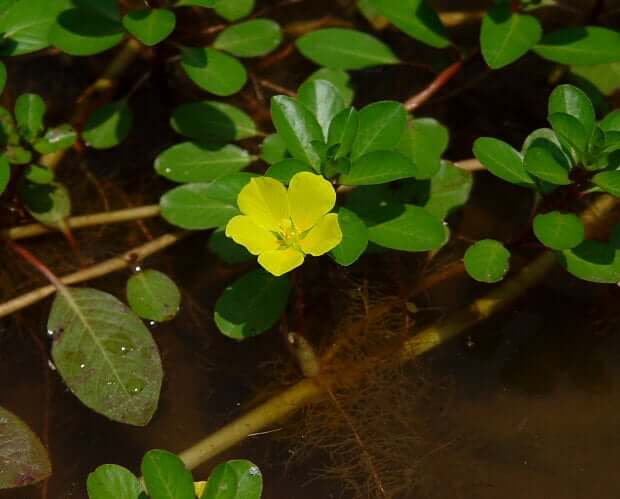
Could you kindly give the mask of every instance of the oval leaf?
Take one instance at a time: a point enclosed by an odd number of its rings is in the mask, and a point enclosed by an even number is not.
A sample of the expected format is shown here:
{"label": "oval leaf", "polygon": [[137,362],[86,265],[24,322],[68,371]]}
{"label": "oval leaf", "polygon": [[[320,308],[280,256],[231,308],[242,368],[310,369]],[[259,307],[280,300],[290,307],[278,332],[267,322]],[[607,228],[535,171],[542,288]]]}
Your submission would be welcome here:
{"label": "oval leaf", "polygon": [[139,481],[132,472],[121,466],[110,464],[104,464],[88,475],[87,484],[87,488],[89,499],[138,499],[142,489]]}
{"label": "oval leaf", "polygon": [[580,27],[567,28],[544,35],[539,44],[532,49],[543,58],[562,64],[601,64],[620,61],[620,32],[597,26],[578,26]]}
{"label": "oval leaf", "polygon": [[231,22],[233,22],[249,15],[253,11],[255,4],[255,0],[226,0],[224,1],[220,0],[215,3],[215,12],[220,16]]}
{"label": "oval leaf", "polygon": [[569,213],[561,213],[557,211],[553,211],[545,214],[540,214],[535,217],[533,223],[533,229],[534,233],[541,243],[550,248],[558,250],[564,250],[574,248],[583,242],[585,235],[584,225],[576,215]]}
{"label": "oval leaf", "polygon": [[245,68],[236,58],[212,48],[183,48],[181,56],[181,66],[191,80],[201,88],[219,96],[228,96],[237,93],[245,84],[247,80],[247,73]]}
{"label": "oval leaf", "polygon": [[249,461],[245,460],[231,460],[216,467],[211,474],[207,482],[206,489],[202,496],[202,499],[260,499],[262,495],[263,483],[262,475],[258,467]]}
{"label": "oval leaf", "polygon": [[342,233],[342,242],[329,253],[338,264],[345,266],[353,264],[364,252],[368,245],[368,229],[364,221],[353,212],[342,206],[338,211],[338,220]]}
{"label": "oval leaf", "polygon": [[169,36],[174,30],[176,22],[176,18],[174,13],[167,9],[143,9],[130,12],[124,16],[122,22],[125,28],[140,41],[148,46],[153,46],[159,43]]}
{"label": "oval leaf", "polygon": [[357,134],[351,150],[351,158],[354,160],[369,152],[379,150],[390,150],[397,146],[407,126],[407,114],[402,104],[395,101],[380,101],[369,105],[360,110],[358,114],[359,122]]}
{"label": "oval leaf", "polygon": [[603,190],[617,197],[620,197],[620,171],[607,171],[598,173],[592,178],[592,182]]}
{"label": "oval leaf", "polygon": [[489,239],[479,241],[467,249],[464,258],[465,268],[468,274],[475,280],[486,283],[493,283],[501,281],[509,269],[510,252],[500,242]]}
{"label": "oval leaf", "polygon": [[396,148],[397,151],[403,154],[411,160],[415,167],[415,172],[414,177],[421,180],[430,179],[438,173],[441,163],[441,157],[447,148],[449,141],[449,134],[448,129],[436,120],[432,118],[420,118],[414,120],[408,128],[404,132]]}
{"label": "oval leaf", "polygon": [[345,106],[343,99],[336,87],[329,82],[324,80],[312,80],[301,85],[298,90],[298,101],[311,111],[314,115],[323,132],[323,137],[327,142],[330,125],[333,119]]}
{"label": "oval leaf", "polygon": [[558,146],[549,140],[542,138],[536,138],[530,142],[526,151],[524,159],[524,165],[526,170],[533,175],[547,182],[558,185],[567,185],[571,183],[569,176],[570,170],[570,164],[566,156]]}
{"label": "oval leaf", "polygon": [[279,24],[274,21],[267,19],[253,19],[229,27],[220,33],[217,37],[213,45],[216,49],[226,51],[238,57],[255,57],[265,55],[273,51],[282,42],[282,32]]}
{"label": "oval leaf", "polygon": [[596,116],[594,107],[588,95],[579,88],[572,85],[564,84],[556,87],[550,95],[548,105],[548,114],[552,115],[556,113],[564,113],[569,115],[576,119],[583,127],[587,138],[589,138],[592,134],[596,120]]}
{"label": "oval leaf", "polygon": [[176,315],[180,307],[181,299],[180,291],[174,282],[165,274],[156,270],[148,269],[148,270],[137,272],[128,279],[126,293],[128,302],[132,310],[139,316],[144,319],[159,322],[170,320]]}
{"label": "oval leaf", "polygon": [[474,144],[473,151],[476,158],[493,174],[502,179],[515,184],[523,186],[529,186],[534,185],[533,180],[525,170],[521,154],[508,144],[498,139],[487,137],[477,138]]}
{"label": "oval leaf", "polygon": [[348,155],[355,139],[359,125],[359,119],[357,111],[351,107],[340,112],[334,117],[329,126],[327,144],[329,148],[338,146],[333,155],[334,159],[342,158]]}
{"label": "oval leaf", "polygon": [[23,182],[20,187],[20,196],[27,210],[36,220],[45,225],[62,230],[65,228],[65,220],[71,213],[71,202],[69,192],[63,184],[55,183],[40,184],[29,182]]}
{"label": "oval leaf", "polygon": [[16,100],[15,105],[15,118],[21,134],[27,140],[31,141],[44,130],[43,120],[46,109],[45,103],[39,95],[28,93],[20,95]]}
{"label": "oval leaf", "polygon": [[325,68],[320,68],[309,76],[304,83],[316,80],[326,80],[333,84],[339,91],[343,99],[346,106],[350,106],[354,97],[354,91],[351,85],[351,79],[349,74],[345,71],[337,69]]}
{"label": "oval leaf", "polygon": [[105,105],[96,110],[89,118],[83,129],[82,135],[86,143],[90,146],[96,149],[104,149],[113,147],[119,144],[125,140],[129,134],[133,123],[133,114],[126,101],[122,100]]}
{"label": "oval leaf", "polygon": [[403,155],[397,152],[389,151],[374,151],[364,155],[352,163],[349,173],[340,176],[340,183],[346,185],[367,185],[380,184],[400,179],[413,177],[415,173],[415,168],[412,162]]}
{"label": "oval leaf", "polygon": [[174,454],[164,450],[159,450],[155,449],[147,452],[144,456],[141,465],[141,470],[143,474],[146,488],[151,499],[196,499],[195,495],[192,474],[185,466],[179,457]]}
{"label": "oval leaf", "polygon": [[586,240],[575,248],[558,253],[561,262],[568,272],[579,278],[590,282],[615,284],[620,282],[620,250],[615,245],[596,241]]}
{"label": "oval leaf", "polygon": [[9,163],[6,157],[0,154],[0,194],[2,194],[6,188],[11,178],[11,168]]}
{"label": "oval leaf", "polygon": [[260,158],[268,164],[273,164],[285,159],[287,153],[286,144],[279,134],[275,133],[267,136],[265,138],[261,144],[260,149]]}
{"label": "oval leaf", "polygon": [[305,163],[301,161],[293,159],[285,159],[270,166],[265,173],[265,175],[276,179],[285,184],[288,184],[294,175],[301,172],[313,172],[313,169]]}

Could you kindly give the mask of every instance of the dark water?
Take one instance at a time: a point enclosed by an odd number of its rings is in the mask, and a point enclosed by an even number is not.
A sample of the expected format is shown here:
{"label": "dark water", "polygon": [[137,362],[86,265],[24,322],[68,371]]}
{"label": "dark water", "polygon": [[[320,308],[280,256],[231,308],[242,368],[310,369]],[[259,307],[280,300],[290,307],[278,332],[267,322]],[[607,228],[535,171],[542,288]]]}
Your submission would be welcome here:
{"label": "dark water", "polygon": [[[431,387],[423,428],[416,428],[413,415],[411,431],[422,431],[434,450],[416,457],[422,462],[420,486],[403,495],[406,499],[433,498],[527,499],[618,498],[620,486],[615,477],[620,454],[620,393],[618,288],[580,283],[558,270],[506,312],[423,359],[424,384]],[[213,303],[223,287],[243,269],[223,267],[207,252],[205,234],[196,234],[163,254],[149,259],[145,265],[172,274],[185,293],[182,311],[174,321],[153,327],[166,372],[159,410],[147,428],[136,428],[110,422],[83,407],[47,365],[45,326],[49,300],[0,323],[0,404],[20,416],[42,437],[47,433],[54,469],[48,492],[49,499],[85,498],[84,477],[101,463],[118,463],[138,472],[141,455],[153,447],[179,452],[243,412],[248,403],[279,375],[269,362],[288,356],[276,332],[237,345],[218,334],[211,320]],[[174,76],[171,67],[156,65],[166,54],[134,64],[122,79],[117,95],[121,97],[146,70],[153,69],[153,76],[131,101],[137,119],[129,139],[117,149],[68,157],[59,173],[74,194],[75,213],[100,212],[108,202],[113,209],[154,202],[170,185],[152,175],[152,161],[159,152],[177,140],[166,123],[173,105],[206,96]],[[489,134],[517,143],[545,121],[549,66],[530,55],[518,63],[490,76],[477,58],[417,116],[435,116],[451,129],[451,146],[446,156],[452,159],[470,158],[473,138]],[[325,453],[314,453],[305,461],[288,462],[304,437],[294,433],[295,421],[272,428],[293,435],[290,439],[274,438],[278,433],[253,437],[216,459],[249,458],[259,465],[265,477],[265,499],[352,497],[338,481],[316,480],[317,470],[330,465]],[[68,119],[74,99],[97,74],[109,55],[81,60],[42,54],[9,60],[10,86],[1,99],[8,107],[16,95],[29,90],[41,93],[50,105],[50,123]],[[405,286],[415,280],[415,271],[421,259],[404,255],[366,258],[354,272],[333,268],[326,262],[317,270],[307,302],[308,336],[319,337],[325,314],[337,316],[333,303],[343,304],[341,287],[351,286],[369,269],[369,287]],[[524,193],[477,173],[473,204],[452,222],[452,229],[466,238],[493,237],[504,240],[516,237],[527,218],[531,201]],[[416,66],[406,65],[354,73],[358,105],[377,99],[403,99],[421,89],[433,73]],[[137,224],[81,231],[76,235],[85,256],[96,262],[144,241],[148,234],[161,234],[167,227],[160,221],[148,221],[143,228]],[[438,319],[486,290],[459,276],[420,299],[425,320]],[[350,17],[345,3],[308,1],[269,13],[283,24],[330,15],[367,27],[360,17]],[[454,54],[425,48],[390,30],[381,34],[405,60],[434,67],[449,62]],[[62,275],[77,264],[67,245],[54,235],[24,243]],[[42,283],[26,266],[18,263],[2,271],[2,298],[9,298]],[[294,89],[313,68],[297,55],[260,75]],[[86,284],[122,296],[128,271]],[[33,499],[41,497],[40,486],[0,493],[2,499]],[[476,42],[476,24],[455,28],[453,37],[463,44]],[[251,112],[256,100],[250,87],[232,101]],[[214,463],[207,463],[194,473],[204,479]],[[99,179],[99,189],[84,180],[84,171]],[[462,254],[463,243],[456,241],[452,250],[456,259]],[[466,2],[438,2],[450,11]],[[386,269],[384,275],[371,270],[380,264]],[[531,256],[531,247],[516,253]],[[43,355],[34,338],[44,343]],[[263,114],[256,117],[267,128]],[[276,2],[258,2],[261,8]],[[477,2],[476,9],[490,2]]]}

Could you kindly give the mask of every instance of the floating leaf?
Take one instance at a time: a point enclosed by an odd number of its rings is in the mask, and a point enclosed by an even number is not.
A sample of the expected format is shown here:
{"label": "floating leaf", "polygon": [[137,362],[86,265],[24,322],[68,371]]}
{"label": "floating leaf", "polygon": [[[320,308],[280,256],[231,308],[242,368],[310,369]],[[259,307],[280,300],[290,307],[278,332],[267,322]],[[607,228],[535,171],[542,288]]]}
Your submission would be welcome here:
{"label": "floating leaf", "polygon": [[231,460],[217,466],[210,475],[202,499],[260,499],[262,495],[263,485],[262,475],[258,467],[249,461],[245,460]]}
{"label": "floating leaf", "polygon": [[266,136],[261,145],[260,154],[260,158],[268,164],[273,164],[285,159],[287,153],[286,144],[280,135],[276,133]]}
{"label": "floating leaf", "polygon": [[354,90],[351,84],[351,79],[349,74],[343,70],[327,68],[320,68],[309,76],[304,83],[317,80],[326,80],[333,84],[339,91],[343,99],[346,106],[350,106],[354,97]]}
{"label": "floating leaf", "polygon": [[134,474],[125,468],[114,464],[104,464],[88,475],[87,484],[87,488],[89,499],[138,499],[142,491],[142,488],[139,481]]}
{"label": "floating leaf", "polygon": [[0,461],[2,465],[0,469],[0,490],[4,489],[28,486],[48,478],[51,474],[51,464],[46,450],[39,439],[23,421],[15,415],[0,406]]}
{"label": "floating leaf", "polygon": [[590,282],[615,284],[620,282],[620,250],[613,244],[605,243],[598,241],[586,240],[576,247],[572,249],[563,251],[558,253],[561,262],[568,272],[579,278]]}
{"label": "floating leaf", "polygon": [[53,335],[52,357],[60,375],[71,390],[87,407],[115,421],[140,426],[146,425],[150,420],[157,406],[163,375],[159,353],[150,333],[141,320],[127,307],[113,296],[98,290],[86,288],[71,288],[58,293],[53,303],[46,329]]}
{"label": "floating leaf", "polygon": [[180,307],[181,297],[180,292],[173,280],[163,273],[156,270],[150,269],[133,274],[128,280],[126,292],[128,302],[132,310],[139,316],[144,319],[159,322],[170,320],[176,315]]}
{"label": "floating leaf", "polygon": [[15,118],[21,134],[28,140],[32,140],[43,131],[43,119],[46,109],[45,103],[39,95],[28,93],[19,96],[16,101],[15,106]]}
{"label": "floating leaf", "polygon": [[30,182],[23,182],[20,187],[20,196],[28,212],[38,221],[43,224],[63,230],[65,226],[65,220],[71,213],[71,204],[69,192],[63,184],[58,183],[38,184]]}
{"label": "floating leaf", "polygon": [[176,17],[174,13],[167,9],[155,8],[157,9],[144,9],[131,11],[124,16],[122,22],[124,27],[141,42],[148,46],[153,46],[159,43],[168,37],[174,30],[176,23]]}
{"label": "floating leaf", "polygon": [[306,171],[307,172],[314,172],[314,170],[307,164],[301,161],[293,159],[285,159],[270,166],[265,173],[265,175],[276,179],[285,184],[288,184],[293,176],[298,173]]}
{"label": "floating leaf", "polygon": [[250,164],[250,158],[248,152],[232,144],[224,145],[213,145],[190,142],[184,142],[173,146],[162,152],[155,160],[155,169],[160,175],[177,182],[207,182],[224,175],[237,172]]}
{"label": "floating leaf", "polygon": [[375,8],[378,13],[386,18],[393,24],[413,38],[421,41],[431,46],[438,48],[445,48],[451,44],[446,34],[445,29],[439,17],[433,8],[429,6],[425,0],[371,0],[370,5]]}
{"label": "floating leaf", "polygon": [[250,116],[240,109],[229,104],[209,100],[198,102],[192,102],[176,107],[173,111],[171,119],[171,125],[178,133],[199,141],[209,143],[224,143],[252,137],[258,134],[256,125]]}
{"label": "floating leaf", "polygon": [[215,11],[218,15],[231,22],[233,22],[249,15],[254,10],[255,0],[219,0],[215,6]]}
{"label": "floating leaf", "polygon": [[476,158],[493,174],[502,179],[515,184],[523,186],[531,186],[535,183],[524,168],[523,161],[521,154],[508,144],[498,139],[487,137],[477,138],[474,144],[473,151]]}
{"label": "floating leaf", "polygon": [[501,281],[509,269],[509,264],[510,254],[503,244],[495,240],[488,239],[479,241],[467,249],[464,258],[465,268],[468,274],[475,280],[486,283],[493,283]]}
{"label": "floating leaf", "polygon": [[338,89],[332,84],[325,80],[312,80],[301,85],[298,90],[298,101],[311,111],[314,115],[323,132],[323,136],[326,142],[328,137],[329,128],[333,118],[345,107],[344,101]]}
{"label": "floating leaf", "polygon": [[310,32],[299,38],[296,43],[297,47],[303,55],[317,64],[336,69],[361,69],[378,65],[393,64],[400,62],[388,46],[373,36],[356,30],[337,28],[327,28]]}
{"label": "floating leaf", "polygon": [[513,62],[521,57],[539,41],[542,35],[542,27],[539,21],[533,16],[513,13],[510,4],[502,3],[491,8],[483,18],[480,37],[481,52],[487,64],[495,70]]}
{"label": "floating leaf", "polygon": [[245,84],[247,80],[247,73],[245,68],[236,58],[212,48],[190,48],[184,47],[181,54],[181,66],[192,81],[205,90],[219,96],[228,96],[237,93]]}
{"label": "floating leaf", "polygon": [[397,146],[407,126],[407,114],[402,104],[395,101],[380,101],[369,105],[360,110],[358,114],[359,124],[356,137],[351,150],[351,158],[354,160],[369,152],[379,150],[390,150]]}
{"label": "floating leaf", "polygon": [[187,469],[179,457],[174,454],[164,450],[156,450],[149,450],[144,456],[141,465],[141,470],[144,476],[144,481],[149,495],[151,499],[195,499],[193,480],[191,472]]}
{"label": "floating leaf", "polygon": [[338,211],[338,220],[342,233],[342,242],[335,248],[330,253],[336,262],[344,266],[348,266],[354,263],[364,252],[368,245],[368,229],[364,221],[360,218],[352,211],[346,208],[342,207]]}
{"label": "floating leaf", "polygon": [[257,335],[269,329],[275,325],[286,308],[290,291],[290,283],[288,277],[275,277],[260,268],[244,275],[227,287],[217,301],[215,306],[214,319],[219,330],[225,335],[236,340],[240,340]]}
{"label": "floating leaf", "polygon": [[420,118],[414,120],[408,128],[404,132],[396,148],[397,151],[403,154],[413,162],[415,169],[414,177],[421,180],[432,178],[439,170],[441,162],[441,157],[447,148],[449,140],[449,134],[448,129],[436,120],[432,118]]}
{"label": "floating leaf", "polygon": [[549,33],[543,36],[539,44],[532,49],[543,58],[562,64],[601,64],[620,61],[620,32],[597,26],[578,26]]}
{"label": "floating leaf", "polygon": [[585,235],[585,231],[584,226],[579,217],[571,213],[561,213],[557,211],[537,215],[534,219],[533,224],[533,231],[537,238],[547,247],[557,250],[564,250],[574,248],[583,242]]}
{"label": "floating leaf", "polygon": [[42,137],[36,140],[33,144],[34,149],[41,154],[47,154],[71,147],[77,141],[77,134],[74,128],[68,124],[64,124],[57,127],[48,129]]}
{"label": "floating leaf", "polygon": [[125,99],[107,104],[99,108],[90,116],[83,129],[82,135],[88,145],[96,149],[104,149],[116,146],[125,140],[130,133],[133,122],[133,114]]}
{"label": "floating leaf", "polygon": [[238,57],[254,57],[266,55],[274,50],[282,42],[282,32],[278,23],[269,19],[252,19],[227,28],[219,34],[215,40],[213,45],[216,49],[226,51]]}
{"label": "floating leaf", "polygon": [[592,178],[592,182],[603,190],[617,197],[620,197],[620,171],[616,170],[614,171],[606,171],[598,173]]}
{"label": "floating leaf", "polygon": [[380,184],[400,179],[409,178],[415,175],[415,168],[412,162],[402,154],[392,151],[373,151],[362,156],[353,162],[348,173],[340,176],[340,183],[346,185],[365,185]]}

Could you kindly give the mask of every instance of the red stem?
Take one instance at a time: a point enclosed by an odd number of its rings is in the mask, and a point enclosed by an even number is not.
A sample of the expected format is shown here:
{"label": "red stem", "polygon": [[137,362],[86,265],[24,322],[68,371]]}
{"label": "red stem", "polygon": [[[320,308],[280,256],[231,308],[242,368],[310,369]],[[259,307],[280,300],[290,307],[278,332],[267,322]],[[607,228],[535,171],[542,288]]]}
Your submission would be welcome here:
{"label": "red stem", "polygon": [[11,240],[8,240],[9,247],[38,271],[53,285],[59,290],[64,288],[64,286],[58,277],[40,260],[24,247],[17,243]]}
{"label": "red stem", "polygon": [[436,93],[452,79],[455,75],[459,73],[463,66],[463,60],[459,60],[449,66],[436,76],[436,78],[425,88],[420,92],[406,100],[404,104],[406,110],[410,112],[418,108],[431,98]]}

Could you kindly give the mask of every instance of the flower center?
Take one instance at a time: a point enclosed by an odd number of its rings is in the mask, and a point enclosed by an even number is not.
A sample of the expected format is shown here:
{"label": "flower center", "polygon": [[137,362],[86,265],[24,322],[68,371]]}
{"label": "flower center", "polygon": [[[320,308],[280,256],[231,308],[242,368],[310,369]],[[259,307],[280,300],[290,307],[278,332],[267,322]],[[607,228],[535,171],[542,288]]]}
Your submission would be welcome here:
{"label": "flower center", "polygon": [[286,219],[281,222],[280,226],[280,230],[278,236],[280,240],[282,246],[287,247],[297,247],[299,240],[301,234],[298,232],[293,223],[291,219]]}

